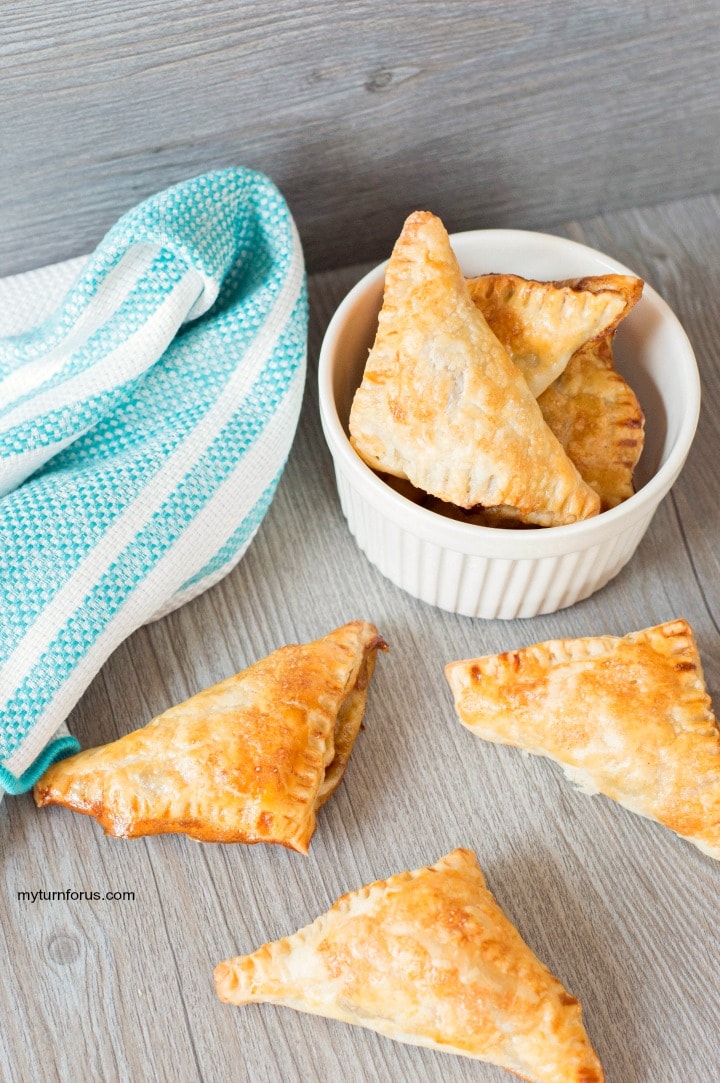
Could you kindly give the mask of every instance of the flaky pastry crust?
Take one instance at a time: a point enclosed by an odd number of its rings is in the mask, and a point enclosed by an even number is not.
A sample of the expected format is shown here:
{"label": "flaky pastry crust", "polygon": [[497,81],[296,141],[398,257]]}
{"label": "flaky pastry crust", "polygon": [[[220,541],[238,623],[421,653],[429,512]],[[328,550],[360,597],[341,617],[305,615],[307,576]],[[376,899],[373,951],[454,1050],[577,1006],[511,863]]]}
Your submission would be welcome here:
{"label": "flaky pastry crust", "polygon": [[605,794],[634,812],[665,825],[715,859],[720,859],[720,732],[704,682],[700,658],[690,626],[680,619],[621,637],[606,636],[550,641],[498,655],[451,663],[445,668],[460,721],[479,737],[554,759],[584,792]]}
{"label": "flaky pastry crust", "polygon": [[599,513],[599,498],[583,481],[548,427],[528,386],[472,300],[441,220],[428,212],[416,212],[407,219],[386,270],[384,299],[376,338],[351,409],[349,434],[354,448],[371,468],[408,480],[421,490],[462,507],[508,505],[527,521],[547,526],[567,524]]}
{"label": "flaky pastry crust", "polygon": [[602,511],[614,507],[633,495],[633,474],[644,445],[644,415],[635,393],[614,367],[612,353],[612,336],[607,336],[586,345],[571,358],[564,372],[537,400],[545,419],[583,478],[599,494]]}
{"label": "flaky pastry crust", "polygon": [[295,934],[218,965],[214,974],[219,997],[230,1004],[268,1002],[366,1027],[394,1039],[497,1064],[535,1083],[601,1083],[605,1076],[583,1026],[580,1005],[530,950],[487,888],[473,852],[459,848],[429,867],[404,872],[342,896],[326,914]]}
{"label": "flaky pastry crust", "polygon": [[622,275],[608,275],[558,282],[541,282],[510,274],[488,274],[468,280],[470,296],[522,374],[536,399],[563,373],[572,355],[587,344],[614,331],[640,297],[643,285],[642,280]]}
{"label": "flaky pastry crust", "polygon": [[109,835],[128,837],[175,832],[203,841],[281,844],[305,854],[314,831],[317,810],[339,786],[364,714],[368,683],[373,671],[376,651],[387,647],[374,625],[356,620],[309,644],[285,646],[237,675],[203,691],[111,744],[81,752],[52,765],[34,787],[37,805],[58,804],[95,817]]}

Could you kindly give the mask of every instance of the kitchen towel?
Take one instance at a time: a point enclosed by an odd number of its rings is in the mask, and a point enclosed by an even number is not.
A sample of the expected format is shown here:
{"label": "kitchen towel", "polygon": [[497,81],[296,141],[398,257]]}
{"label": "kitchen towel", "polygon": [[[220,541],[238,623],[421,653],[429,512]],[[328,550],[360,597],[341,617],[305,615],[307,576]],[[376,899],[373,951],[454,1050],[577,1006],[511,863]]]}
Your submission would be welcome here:
{"label": "kitchen towel", "polygon": [[166,190],[135,207],[114,226],[84,266],[59,308],[33,329],[0,340],[0,787],[12,794],[29,789],[49,763],[79,747],[61,724],[108,656],[134,629],[175,609],[227,574],[245,552],[271,501],[292,442],[302,398],[307,343],[307,297],[302,251],[289,208],[273,183],[260,173],[237,167],[204,175]]}

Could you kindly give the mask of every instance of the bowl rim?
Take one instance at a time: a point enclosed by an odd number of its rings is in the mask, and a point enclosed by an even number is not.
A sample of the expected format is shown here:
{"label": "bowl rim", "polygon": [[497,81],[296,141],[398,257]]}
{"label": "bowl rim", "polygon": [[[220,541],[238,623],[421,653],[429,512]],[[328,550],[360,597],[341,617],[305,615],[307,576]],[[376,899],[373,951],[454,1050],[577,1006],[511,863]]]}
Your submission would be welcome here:
{"label": "bowl rim", "polygon": [[[688,398],[688,406],[682,418],[676,439],[665,462],[643,487],[621,504],[594,517],[571,524],[528,531],[484,526],[452,520],[412,502],[381,480],[354,450],[340,420],[333,391],[334,360],[339,337],[348,315],[360,297],[383,278],[388,259],[366,273],[348,292],[335,310],[324,335],[319,355],[318,374],[319,405],[323,431],[336,467],[366,499],[412,534],[454,551],[490,557],[502,556],[512,559],[557,555],[582,550],[629,530],[642,520],[647,522],[678,476],[690,449],[699,419],[701,390],[699,373],[692,345],[680,321],[665,300],[645,281],[642,300],[649,299],[663,319],[671,324],[685,349],[679,352],[678,361]],[[485,239],[542,242],[553,248],[577,255],[589,254],[604,261],[609,272],[642,277],[615,259],[596,249],[565,237],[535,231],[507,229],[477,229],[450,234],[450,242]]]}

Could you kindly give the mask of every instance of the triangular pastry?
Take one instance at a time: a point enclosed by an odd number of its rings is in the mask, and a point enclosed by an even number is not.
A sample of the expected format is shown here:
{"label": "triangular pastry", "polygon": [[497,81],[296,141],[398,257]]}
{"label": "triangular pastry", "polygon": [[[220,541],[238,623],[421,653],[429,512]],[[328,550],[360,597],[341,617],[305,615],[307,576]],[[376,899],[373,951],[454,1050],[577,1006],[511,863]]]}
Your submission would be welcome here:
{"label": "triangular pastry", "polygon": [[317,810],[339,786],[363,717],[368,686],[377,650],[386,646],[373,624],[356,620],[309,644],[285,646],[239,673],[161,714],[144,727],[110,744],[73,755],[51,766],[34,787],[37,805],[59,804],[95,817],[110,835],[126,837],[172,832],[183,833],[201,841],[279,843],[305,854],[314,831]]}
{"label": "triangular pastry", "polygon": [[487,888],[473,852],[459,848],[429,867],[404,872],[342,896],[327,913],[295,934],[218,965],[214,974],[220,999],[237,1005],[267,1001],[369,1028],[391,1038],[500,1065],[535,1083],[601,1083],[605,1076],[583,1026],[580,1005],[530,950]]}
{"label": "triangular pastry", "polygon": [[510,274],[489,274],[467,280],[471,297],[508,353],[511,360],[521,371],[530,389],[536,398],[564,371],[572,355],[587,343],[614,330],[641,296],[643,280],[623,275],[604,275],[560,282],[544,282],[529,280]]}
{"label": "triangular pastry", "polygon": [[605,794],[638,814],[655,820],[687,839],[708,855],[720,860],[720,733],[704,683],[701,662],[690,626],[680,619],[621,637],[609,636],[550,641],[498,655],[451,663],[445,668],[461,722],[479,737],[554,759],[584,792]]}
{"label": "triangular pastry", "polygon": [[[612,352],[612,334],[588,343],[573,355],[565,370],[537,400],[546,422],[560,442],[585,482],[595,490],[600,498],[602,511],[614,507],[634,494],[633,475],[644,445],[644,414],[632,389],[614,367]],[[531,525],[523,522],[512,509],[475,507],[471,509],[463,509],[422,492],[405,479],[382,475],[384,481],[407,499],[436,513],[468,524],[521,530]]]}
{"label": "triangular pastry", "polygon": [[350,434],[353,447],[371,468],[410,480],[414,486],[461,507],[511,505],[525,520],[547,526],[568,524],[598,513],[598,496],[584,483],[548,427],[527,384],[473,303],[442,221],[428,212],[416,212],[407,219],[386,270],[384,299],[376,338],[351,409]]}
{"label": "triangular pastry", "polygon": [[633,495],[633,472],[642,451],[644,440],[644,415],[635,394],[613,365],[611,336],[605,336],[586,345],[571,358],[565,370],[538,399],[543,416],[583,478],[599,494],[602,511],[611,508]]}

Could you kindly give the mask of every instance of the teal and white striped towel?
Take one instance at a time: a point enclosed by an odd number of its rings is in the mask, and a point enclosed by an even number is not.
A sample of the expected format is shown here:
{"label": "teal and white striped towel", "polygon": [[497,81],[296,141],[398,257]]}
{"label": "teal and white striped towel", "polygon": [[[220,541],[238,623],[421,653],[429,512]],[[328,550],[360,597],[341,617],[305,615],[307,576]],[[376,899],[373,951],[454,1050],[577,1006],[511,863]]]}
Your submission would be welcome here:
{"label": "teal and white striped towel", "polygon": [[134,208],[113,227],[82,271],[57,311],[33,330],[0,340],[0,787],[13,794],[29,789],[48,764],[79,747],[61,724],[111,652],[137,627],[173,610],[224,576],[242,556],[267,510],[289,452],[300,408],[305,374],[307,302],[302,252],[290,211],[276,188],[263,174],[239,168],[215,172],[173,187]]}

